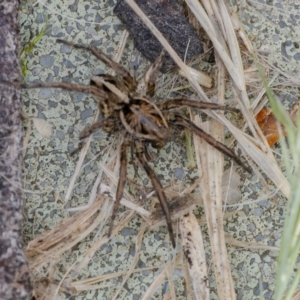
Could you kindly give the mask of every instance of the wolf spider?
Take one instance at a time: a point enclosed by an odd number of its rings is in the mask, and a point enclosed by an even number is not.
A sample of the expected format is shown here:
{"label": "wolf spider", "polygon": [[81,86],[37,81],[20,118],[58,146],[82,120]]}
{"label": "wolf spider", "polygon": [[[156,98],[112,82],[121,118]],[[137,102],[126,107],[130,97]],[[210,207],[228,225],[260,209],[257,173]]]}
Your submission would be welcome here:
{"label": "wolf spider", "polygon": [[155,190],[165,216],[170,237],[173,247],[175,247],[175,241],[171,221],[171,217],[165,193],[159,180],[152,168],[148,165],[149,157],[147,150],[149,144],[155,148],[161,148],[171,140],[171,128],[185,128],[202,138],[212,146],[233,160],[247,171],[252,172],[235,154],[232,150],[209,135],[177,111],[180,108],[189,107],[198,109],[239,111],[233,108],[216,104],[187,99],[171,99],[161,103],[154,103],[149,99],[154,93],[156,75],[162,63],[163,52],[146,73],[147,81],[147,96],[143,97],[137,94],[137,81],[123,67],[109,58],[96,48],[90,45],[78,44],[62,40],[56,41],[78,49],[83,49],[90,52],[116,72],[118,77],[105,74],[91,77],[90,85],[75,84],[62,82],[39,83],[23,84],[21,88],[43,88],[48,87],[93,94],[99,104],[99,110],[103,116],[103,120],[97,121],[81,133],[79,147],[82,145],[83,140],[97,130],[101,128],[108,132],[123,131],[124,137],[120,151],[120,164],[118,185],[108,235],[110,235],[126,182],[127,168],[127,152],[130,147],[149,178]]}

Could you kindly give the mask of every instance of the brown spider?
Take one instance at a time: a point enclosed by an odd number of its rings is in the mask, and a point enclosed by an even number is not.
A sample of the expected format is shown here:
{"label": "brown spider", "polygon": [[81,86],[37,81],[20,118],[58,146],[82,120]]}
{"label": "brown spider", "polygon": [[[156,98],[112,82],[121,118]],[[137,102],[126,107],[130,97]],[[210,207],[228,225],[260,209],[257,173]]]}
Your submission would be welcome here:
{"label": "brown spider", "polygon": [[[184,116],[177,112],[178,108],[189,107],[201,109],[238,111],[237,109],[221,106],[213,103],[201,102],[195,100],[183,99],[171,99],[161,103],[155,103],[151,101],[149,97],[140,97],[136,91],[137,87],[137,81],[120,65],[110,59],[99,50],[91,45],[76,44],[62,40],[57,40],[57,42],[65,44],[75,48],[82,49],[89,51],[116,72],[119,78],[109,75],[98,75],[91,78],[90,85],[75,84],[60,82],[40,83],[22,84],[21,88],[41,88],[50,87],[66,89],[67,90],[88,93],[94,95],[99,104],[99,109],[104,119],[96,122],[86,129],[80,135],[80,140],[79,149],[82,144],[83,140],[99,128],[103,129],[107,132],[113,132],[120,131],[124,132],[124,138],[120,152],[120,163],[119,178],[111,222],[108,235],[110,235],[113,227],[113,223],[123,194],[124,187],[126,182],[127,164],[127,151],[130,145],[140,164],[143,168],[150,179],[159,199],[162,209],[165,215],[170,237],[173,247],[175,247],[175,240],[172,227],[170,212],[165,194],[162,186],[154,171],[147,162],[149,158],[147,151],[147,145],[150,144],[155,148],[160,148],[170,141],[171,137],[171,132],[170,127],[176,128],[181,127],[186,128],[203,139],[208,143],[243,167],[246,171],[252,172],[235,154],[231,149],[216,140],[205,132]],[[152,67],[147,71],[146,76],[148,82],[147,91],[147,96],[153,96],[154,92],[156,75],[161,65],[163,54],[162,53]]]}

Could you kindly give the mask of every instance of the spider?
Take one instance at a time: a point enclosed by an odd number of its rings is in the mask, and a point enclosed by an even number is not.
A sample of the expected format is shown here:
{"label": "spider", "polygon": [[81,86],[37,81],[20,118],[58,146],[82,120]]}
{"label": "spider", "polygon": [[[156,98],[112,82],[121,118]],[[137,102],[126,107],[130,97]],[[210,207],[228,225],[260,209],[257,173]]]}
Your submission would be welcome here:
{"label": "spider", "polygon": [[92,77],[89,85],[76,84],[61,82],[21,84],[21,88],[56,88],[92,94],[98,103],[103,119],[94,123],[80,134],[78,150],[82,146],[83,140],[100,128],[110,133],[121,131],[124,135],[120,150],[120,161],[119,178],[113,210],[108,235],[111,235],[113,225],[123,193],[126,182],[127,170],[127,152],[129,147],[149,178],[156,193],[165,216],[171,242],[175,248],[175,241],[168,204],[162,185],[154,171],[148,163],[150,157],[146,147],[150,145],[155,148],[163,148],[171,139],[171,129],[186,128],[203,139],[215,148],[244,168],[248,172],[252,172],[235,154],[232,150],[209,135],[180,113],[180,109],[187,107],[198,109],[239,111],[237,109],[210,103],[187,99],[170,99],[160,103],[156,103],[150,100],[154,93],[156,76],[162,63],[163,52],[145,74],[147,85],[147,95],[143,97],[137,92],[138,86],[136,79],[130,75],[128,71],[120,65],[109,58],[97,48],[91,45],[78,44],[58,39],[57,42],[79,49],[85,50],[90,52],[116,72],[117,76],[113,76],[105,74]]}

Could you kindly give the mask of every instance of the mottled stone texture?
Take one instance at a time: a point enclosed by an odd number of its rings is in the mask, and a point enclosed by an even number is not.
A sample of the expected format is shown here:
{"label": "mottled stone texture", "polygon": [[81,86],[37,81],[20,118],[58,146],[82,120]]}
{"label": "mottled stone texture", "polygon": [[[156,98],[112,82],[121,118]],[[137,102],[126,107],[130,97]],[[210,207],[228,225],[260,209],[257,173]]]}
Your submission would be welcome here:
{"label": "mottled stone texture", "polygon": [[[198,36],[195,30],[185,17],[183,8],[179,0],[135,0],[137,4],[164,36],[183,61],[185,57],[187,61],[194,56],[203,52],[202,46]],[[145,57],[153,63],[160,54],[162,50],[162,47],[160,43],[143,23],[139,17],[132,10],[124,0],[119,0],[114,9],[114,13],[118,16],[132,36],[134,40],[135,46]],[[166,53],[160,71],[166,73],[174,67],[176,66],[172,58]]]}
{"label": "mottled stone texture", "polygon": [[19,29],[18,18],[19,2],[16,0],[1,0],[0,3],[0,299],[10,300],[11,299],[30,299],[31,287],[29,271],[25,256],[23,250],[22,231],[23,211],[23,204],[21,196],[21,170],[22,166],[21,153],[21,121],[20,117],[21,105],[20,92],[13,87],[2,83],[9,81],[17,82],[21,79],[19,60],[19,52],[20,48],[19,39]]}

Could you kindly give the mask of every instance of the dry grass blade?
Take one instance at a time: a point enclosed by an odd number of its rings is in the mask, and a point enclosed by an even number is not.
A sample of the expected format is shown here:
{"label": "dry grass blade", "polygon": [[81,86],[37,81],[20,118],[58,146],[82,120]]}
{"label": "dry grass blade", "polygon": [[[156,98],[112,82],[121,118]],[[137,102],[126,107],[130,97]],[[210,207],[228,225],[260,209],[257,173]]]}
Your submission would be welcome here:
{"label": "dry grass blade", "polygon": [[[98,188],[100,183],[102,179],[103,172],[100,171],[98,174],[96,179],[94,183],[90,194],[89,197],[88,203],[84,205],[80,206],[73,207],[69,208],[66,208],[66,211],[73,212],[83,211],[89,208],[95,201],[98,195]],[[103,192],[102,194],[104,194]],[[108,188],[109,190],[109,187]]]}
{"label": "dry grass blade", "polygon": [[175,259],[171,261],[163,267],[162,271],[156,278],[146,292],[141,300],[146,300],[150,298],[153,293],[157,290],[158,286],[160,286],[164,280],[168,275],[168,274],[172,274],[173,271],[176,264],[179,260],[181,258],[181,254],[178,254]]}
{"label": "dry grass blade", "polygon": [[[105,236],[101,238],[91,246],[89,250],[84,253],[84,257],[83,259],[76,268],[77,273],[78,272],[88,264],[90,260],[94,255],[95,253],[100,247],[101,246],[109,241],[109,237]],[[111,237],[115,235],[130,221],[135,213],[134,211],[130,211],[124,218],[119,221],[117,225],[113,228],[112,232]],[[107,212],[103,210],[105,215],[107,216]]]}
{"label": "dry grass blade", "polygon": [[[186,67],[189,71],[189,72],[195,79],[199,84],[208,88],[211,88],[212,86],[212,78],[205,74],[191,67],[187,66]],[[180,69],[179,74],[185,77],[186,76],[184,72],[181,70]]]}
{"label": "dry grass blade", "polygon": [[192,287],[191,279],[189,273],[189,269],[188,264],[185,263],[184,270],[184,274],[186,285],[186,291],[187,297],[186,297],[188,300],[193,299],[194,295]]}
{"label": "dry grass blade", "polygon": [[[78,292],[81,291],[91,290],[96,289],[103,288],[103,286],[101,282],[113,279],[118,277],[127,275],[129,271],[125,270],[127,271],[121,271],[107,274],[93,277],[84,279],[82,280],[75,281],[70,283],[70,289],[72,289]],[[137,268],[133,270],[131,274],[133,273],[137,273],[145,271],[154,270],[158,269],[156,268],[158,267],[148,267],[150,268],[144,267],[146,268]]]}
{"label": "dry grass blade", "polygon": [[[225,29],[222,20],[219,10],[215,2],[216,1],[204,0],[201,2],[204,7],[210,22],[207,23],[207,26],[209,26],[211,32],[216,32],[217,35],[220,42],[225,46],[225,42],[224,38],[226,35]],[[204,10],[203,13],[205,13]]]}
{"label": "dry grass blade", "polygon": [[226,235],[225,239],[226,243],[231,245],[232,246],[239,248],[251,249],[264,250],[275,251],[279,251],[280,248],[275,246],[271,246],[265,245],[255,242],[246,242],[240,241],[232,237],[233,236]]}
{"label": "dry grass blade", "polygon": [[194,294],[195,299],[200,300],[209,300],[209,288],[207,280],[208,278],[205,253],[204,249],[203,240],[200,228],[197,220],[193,213],[189,213],[180,219],[180,228],[182,236],[182,243],[185,255],[187,260],[188,266],[189,276],[192,283]]}
{"label": "dry grass blade", "polygon": [[132,274],[139,260],[139,257],[142,246],[142,241],[144,234],[145,231],[147,227],[147,224],[143,224],[141,227],[136,239],[135,250],[135,256],[130,268],[127,273],[121,284],[118,289],[118,290],[112,298],[112,300],[116,300],[121,291],[122,288],[128,279]]}
{"label": "dry grass blade", "polygon": [[[244,71],[240,49],[235,32],[230,16],[224,2],[222,0],[218,0],[220,11],[222,17],[222,21],[224,25],[226,34],[226,40],[228,44],[230,54],[232,62],[236,67],[237,74],[239,75],[239,79],[241,84],[241,86],[245,91],[245,84]],[[249,101],[248,97],[247,97],[242,100],[248,101],[244,103],[248,108],[249,106]]]}
{"label": "dry grass blade", "polygon": [[[225,237],[223,227],[222,196],[222,186],[221,182],[223,163],[223,158],[221,154],[204,141],[195,136],[194,137],[194,141],[196,157],[199,172],[201,193],[203,197],[205,211],[212,250],[212,257],[218,290],[218,299],[222,300],[235,299],[235,292],[233,287],[233,283],[225,242]],[[209,127],[214,129],[212,130],[206,129],[211,135],[217,137],[222,133],[222,129],[219,124],[214,124]],[[194,121],[197,126],[201,127],[200,119],[196,115]]]}
{"label": "dry grass blade", "polygon": [[230,14],[231,20],[235,30],[236,32],[237,30],[240,36],[243,41],[243,42],[250,54],[252,54],[254,51],[253,46],[251,42],[246,34],[238,17],[236,13],[232,10],[231,9]]}
{"label": "dry grass blade", "polygon": [[98,226],[100,221],[104,217],[98,212],[103,203],[104,196],[100,196],[98,200],[87,210],[76,215],[66,219],[56,226],[55,228],[40,235],[30,242],[27,247],[27,257],[34,260],[30,267],[36,268],[48,262],[54,257],[58,258],[60,254],[70,249],[91,232]]}
{"label": "dry grass blade", "polygon": [[[92,140],[92,136],[91,136],[87,138],[85,143],[81,150],[76,166],[74,173],[71,178],[70,181],[65,197],[65,202],[66,202],[71,199],[76,180],[81,169],[85,157],[91,141]],[[97,110],[93,119],[93,123],[98,119],[99,115],[99,111]]]}
{"label": "dry grass blade", "polygon": [[[168,202],[173,221],[177,220],[184,215],[190,212],[194,209],[196,208],[196,204],[200,202],[198,201],[194,197],[187,195],[184,194],[180,196],[175,196],[175,197],[171,199],[168,196]],[[160,226],[167,224],[166,223],[165,217],[163,211],[159,207],[159,209],[152,213],[149,219],[150,226],[150,230],[154,230]],[[170,194],[170,192],[166,192],[166,195]]]}
{"label": "dry grass blade", "polygon": [[[150,217],[151,213],[145,209],[141,206],[136,204],[131,201],[122,198],[120,202],[121,204],[130,209],[134,211],[135,211],[142,216],[146,217]],[[115,193],[112,193],[110,187],[102,183],[101,185],[100,183],[100,191],[98,191],[102,194],[107,194],[113,198],[115,201]]]}

